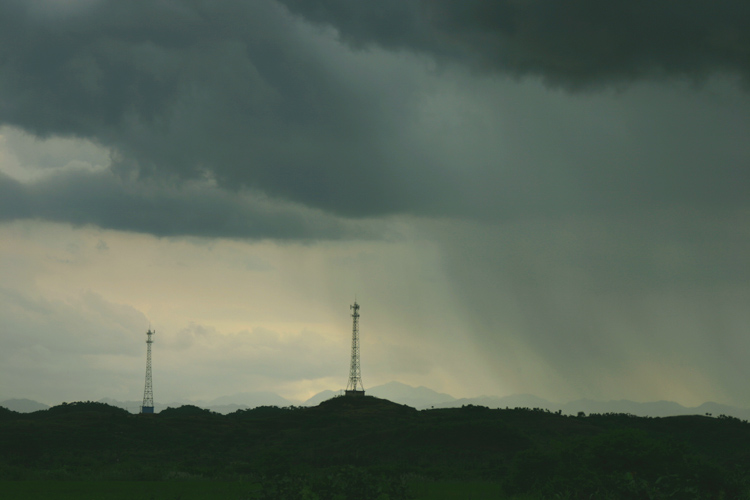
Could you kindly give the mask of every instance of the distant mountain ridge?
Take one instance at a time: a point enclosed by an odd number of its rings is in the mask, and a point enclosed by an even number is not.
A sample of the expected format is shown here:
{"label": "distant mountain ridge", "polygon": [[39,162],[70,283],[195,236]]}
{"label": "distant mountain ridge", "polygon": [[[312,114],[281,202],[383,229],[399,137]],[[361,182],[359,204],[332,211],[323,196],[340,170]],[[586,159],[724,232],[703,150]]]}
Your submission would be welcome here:
{"label": "distant mountain ridge", "polygon": [[418,409],[424,409],[444,403],[449,403],[456,400],[454,397],[444,393],[439,393],[423,386],[413,387],[396,381],[373,387],[365,392],[369,395],[414,407]]}
{"label": "distant mountain ridge", "polygon": [[19,413],[28,413],[36,411],[45,410],[50,408],[48,405],[28,399],[10,399],[0,402],[0,406]]}
{"label": "distant mountain ridge", "polygon": [[282,397],[275,393],[267,391],[260,391],[258,392],[243,392],[219,397],[207,402],[205,401],[198,401],[194,402],[195,405],[201,407],[209,409],[213,407],[232,406],[241,406],[253,408],[260,406],[275,406],[284,407],[293,405],[293,402],[288,399]]}
{"label": "distant mountain ridge", "polygon": [[536,408],[551,409],[554,404],[539,397],[528,394],[519,394],[502,397],[492,396],[481,396],[474,398],[463,398],[444,403],[436,404],[435,408],[446,408],[459,407],[467,405],[484,406],[491,408]]}
{"label": "distant mountain ridge", "polygon": [[485,406],[489,408],[539,408],[555,412],[560,411],[565,414],[575,415],[581,412],[588,414],[596,413],[600,414],[613,413],[631,414],[636,416],[661,417],[684,415],[704,415],[709,414],[713,416],[725,415],[734,417],[744,420],[750,420],[750,409],[736,407],[710,402],[704,403],[696,407],[686,407],[672,401],[640,402],[625,400],[596,401],[588,399],[581,399],[562,404],[550,402],[541,398],[526,394],[501,397],[487,396],[460,399],[435,406],[437,408],[447,408],[468,405]]}
{"label": "distant mountain ridge", "polygon": [[[624,413],[639,416],[661,417],[683,415],[702,415],[709,414],[713,416],[726,415],[750,421],[750,409],[708,402],[696,407],[685,407],[675,402],[661,401],[640,403],[627,400],[596,401],[588,399],[581,399],[562,404],[552,402],[530,394],[517,394],[500,397],[496,396],[484,396],[457,399],[445,393],[440,393],[424,387],[413,387],[396,381],[366,389],[366,394],[411,406],[417,409],[450,408],[472,405],[493,408],[539,408],[554,412],[561,411],[565,414],[592,413]],[[306,401],[303,405],[310,406],[315,405],[338,394],[333,391],[322,391]]]}
{"label": "distant mountain ridge", "polygon": [[304,402],[302,406],[316,406],[324,401],[328,400],[332,398],[341,394],[341,391],[324,390],[318,393]]}
{"label": "distant mountain ridge", "polygon": [[[455,400],[454,397],[444,393],[439,393],[423,386],[415,387],[394,381],[388,383],[376,386],[366,389],[366,394],[397,403],[410,406],[417,409],[425,409],[443,403],[448,403]],[[303,403],[304,406],[314,406],[334,397],[341,394],[341,390],[337,392],[329,390],[325,390],[315,395]]]}
{"label": "distant mountain ridge", "polygon": [[[561,411],[565,414],[624,413],[640,416],[661,417],[683,415],[726,415],[750,421],[750,409],[708,402],[696,407],[685,407],[673,401],[660,401],[640,403],[627,400],[598,401],[587,399],[581,399],[565,403],[554,403],[530,394],[518,394],[500,397],[496,396],[483,396],[457,399],[448,394],[438,392],[423,386],[415,387],[398,382],[389,382],[366,390],[366,394],[418,409],[461,407],[471,405],[493,408],[538,408],[554,412]],[[156,402],[154,411],[159,412],[169,407],[176,408],[185,405],[192,405],[219,413],[226,414],[239,410],[265,406],[315,406],[343,393],[341,391],[323,390],[302,403],[293,401],[268,391],[246,392],[218,397],[209,401],[179,401],[166,404]],[[48,405],[27,399],[9,399],[1,402],[1,406],[13,411],[24,413],[49,409]],[[104,397],[99,402],[122,408],[134,413],[140,412],[141,401],[119,401]]]}

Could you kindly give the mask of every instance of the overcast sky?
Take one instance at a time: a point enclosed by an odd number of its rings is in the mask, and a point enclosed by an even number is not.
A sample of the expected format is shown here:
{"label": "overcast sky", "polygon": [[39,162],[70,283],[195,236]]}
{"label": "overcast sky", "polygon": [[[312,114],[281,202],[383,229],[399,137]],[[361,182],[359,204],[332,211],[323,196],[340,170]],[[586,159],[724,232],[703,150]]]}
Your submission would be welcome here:
{"label": "overcast sky", "polygon": [[341,390],[347,383],[351,327],[349,306],[356,297],[361,306],[362,375],[365,388],[395,380],[463,397],[530,393],[559,402],[580,398],[676,401],[691,406],[710,400],[749,408],[750,295],[750,4],[740,0],[650,1],[465,0],[5,0],[0,3],[0,398],[25,397],[48,403],[105,398],[142,399],[146,329],[154,328],[154,397],[159,402],[205,399],[241,392],[272,391],[301,401],[324,389]]}

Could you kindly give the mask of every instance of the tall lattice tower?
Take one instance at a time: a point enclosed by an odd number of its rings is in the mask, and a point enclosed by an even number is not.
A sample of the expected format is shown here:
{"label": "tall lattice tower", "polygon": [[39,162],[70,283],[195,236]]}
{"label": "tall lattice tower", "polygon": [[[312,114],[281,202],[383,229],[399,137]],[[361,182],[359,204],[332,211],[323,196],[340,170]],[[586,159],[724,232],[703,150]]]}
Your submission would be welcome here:
{"label": "tall lattice tower", "polygon": [[153,343],[152,336],[156,333],[149,328],[147,332],[147,338],[146,342],[147,346],[147,357],[146,372],[144,396],[143,403],[141,409],[141,413],[146,414],[154,414],[154,408],[153,392],[152,381],[152,370],[151,347]]}
{"label": "tall lattice tower", "polygon": [[360,316],[358,311],[360,307],[355,300],[354,304],[349,307],[353,310],[352,316],[353,320],[352,339],[351,359],[349,379],[345,392],[345,396],[364,396],[365,392],[362,382],[360,364],[359,326],[358,325]]}

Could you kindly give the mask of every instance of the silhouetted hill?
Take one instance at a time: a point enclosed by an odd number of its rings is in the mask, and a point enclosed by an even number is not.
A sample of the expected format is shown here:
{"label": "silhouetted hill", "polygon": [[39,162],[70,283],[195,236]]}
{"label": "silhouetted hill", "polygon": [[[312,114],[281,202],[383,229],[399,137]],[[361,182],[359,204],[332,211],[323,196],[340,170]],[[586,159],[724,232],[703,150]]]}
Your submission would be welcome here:
{"label": "silhouetted hill", "polygon": [[164,417],[193,417],[197,416],[202,417],[206,417],[217,416],[218,414],[210,410],[191,405],[184,405],[174,408],[170,407],[165,409],[157,414]]}
{"label": "silhouetted hill", "polygon": [[282,418],[290,414],[290,412],[300,408],[269,406],[260,406],[258,407],[245,409],[241,409],[227,415],[229,418],[238,419],[257,420]]}
{"label": "silhouetted hill", "polygon": [[[110,398],[103,398],[98,401],[104,403],[124,409],[133,414],[137,414],[141,412],[142,400],[137,400],[121,401]],[[155,402],[154,407],[155,414],[169,407],[177,407],[183,404],[188,404],[181,402],[173,402],[168,404],[164,404],[159,402]]]}
{"label": "silhouetted hill", "polygon": [[[424,386],[414,387],[395,381],[366,389],[366,394],[372,396],[412,407],[418,409],[425,409],[455,400],[455,398],[447,394],[437,392]],[[315,395],[303,403],[306,406],[315,406],[328,399],[341,395],[342,391],[325,390]]]}
{"label": "silhouetted hill", "polygon": [[[208,402],[204,401],[200,401],[194,402],[185,400],[173,402],[167,404],[156,402],[154,406],[155,413],[159,413],[167,408],[177,408],[184,405],[189,405],[223,414],[228,414],[240,410],[262,406],[277,406],[284,407],[293,404],[288,400],[271,392],[260,392],[256,393],[238,393],[234,395],[223,396]],[[132,413],[140,413],[142,401],[120,401],[109,398],[104,398],[98,401],[125,409]]]}
{"label": "silhouetted hill", "polygon": [[15,419],[18,413],[5,407],[0,407],[0,420],[9,419]]}
{"label": "silhouetted hill", "polygon": [[35,412],[28,414],[32,417],[47,418],[54,418],[62,416],[67,416],[80,417],[83,415],[113,415],[122,416],[131,415],[126,410],[104,403],[88,401],[84,402],[79,402],[63,403],[60,405],[53,406],[48,409]]}
{"label": "silhouetted hill", "polygon": [[[320,478],[346,477],[353,482],[362,477],[414,477],[468,481],[487,480],[501,484],[509,497],[552,498],[560,491],[572,498],[746,498],[750,490],[750,424],[731,417],[686,416],[647,418],[612,413],[577,416],[541,410],[517,409],[493,409],[475,405],[422,411],[373,396],[353,397],[339,396],[313,407],[262,407],[221,415],[188,404],[151,415],[135,415],[103,403],[71,403],[28,414],[0,411],[0,479],[44,480],[51,478],[82,480],[93,477],[103,480],[160,480],[171,477],[194,477],[291,484],[301,475],[310,478],[306,484],[316,484]],[[264,498],[279,498],[270,493]]]}
{"label": "silhouetted hill", "polygon": [[347,416],[364,415],[373,416],[412,415],[418,413],[415,408],[372,396],[366,395],[359,397],[338,396],[320,403],[317,407],[310,408],[310,410],[321,413],[328,413]]}

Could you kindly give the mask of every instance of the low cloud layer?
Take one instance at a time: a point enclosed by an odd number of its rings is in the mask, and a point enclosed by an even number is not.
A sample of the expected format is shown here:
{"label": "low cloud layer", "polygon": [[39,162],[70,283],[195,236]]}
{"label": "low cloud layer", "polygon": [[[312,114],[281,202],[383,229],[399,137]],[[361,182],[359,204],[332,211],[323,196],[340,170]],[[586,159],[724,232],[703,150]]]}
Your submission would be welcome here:
{"label": "low cloud layer", "polygon": [[72,224],[78,226],[88,225],[124,231],[141,232],[161,236],[237,237],[253,239],[304,240],[354,238],[367,239],[382,235],[382,228],[378,225],[352,222],[295,204],[275,202],[260,194],[238,191],[225,191],[205,182],[191,182],[172,185],[155,181],[145,182],[126,181],[107,170],[96,172],[82,170],[55,173],[27,185],[0,173],[0,221],[11,221],[17,219],[37,219]]}

